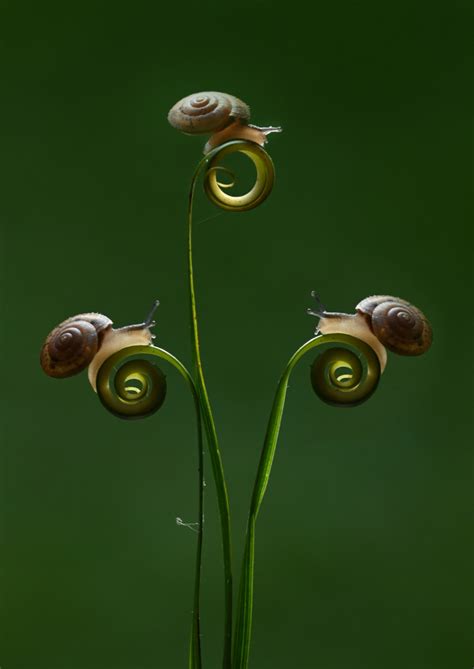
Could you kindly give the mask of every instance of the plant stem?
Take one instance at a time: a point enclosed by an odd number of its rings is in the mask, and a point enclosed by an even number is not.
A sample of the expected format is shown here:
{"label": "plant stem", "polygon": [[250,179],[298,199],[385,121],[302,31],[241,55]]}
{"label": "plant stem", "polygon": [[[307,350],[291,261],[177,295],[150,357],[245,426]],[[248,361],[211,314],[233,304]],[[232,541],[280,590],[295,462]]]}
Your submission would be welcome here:
{"label": "plant stem", "polygon": [[268,484],[280,430],[284,409],[289,378],[294,367],[304,354],[320,344],[348,340],[352,338],[339,335],[320,335],[313,338],[304,344],[292,355],[285,368],[278,384],[268,424],[251,500],[243,560],[234,640],[233,657],[233,669],[246,669],[248,665],[251,635],[253,604],[253,592],[255,549],[255,532],[257,516]]}
{"label": "plant stem", "polygon": [[200,593],[202,562],[203,530],[204,522],[204,476],[202,423],[199,396],[196,386],[191,375],[184,365],[173,355],[161,348],[155,346],[151,347],[163,358],[176,368],[188,383],[192,393],[196,413],[198,434],[198,522],[195,569],[194,598],[191,636],[188,665],[190,669],[202,669],[200,625]]}
{"label": "plant stem", "polygon": [[202,665],[201,650],[200,617],[200,595],[202,560],[203,532],[204,520],[204,476],[202,423],[199,396],[196,387],[192,378],[188,371],[179,360],[161,348],[162,353],[166,354],[166,359],[177,368],[188,383],[192,393],[197,417],[198,439],[198,522],[195,569],[194,598],[192,625],[190,648],[188,665],[190,669],[201,669]]}
{"label": "plant stem", "polygon": [[204,513],[204,488],[202,420],[199,395],[192,376],[180,360],[167,351],[157,346],[147,344],[125,347],[109,357],[99,369],[97,380],[97,392],[102,403],[113,413],[124,418],[138,417],[139,414],[123,412],[123,405],[116,404],[118,388],[115,381],[118,372],[123,365],[145,360],[149,360],[156,364],[156,358],[163,359],[177,370],[189,385],[193,398],[196,415],[198,438],[198,521],[193,606],[192,625],[188,665],[190,669],[202,669],[201,655],[200,628],[200,593]]}
{"label": "plant stem", "polygon": [[267,429],[264,444],[259,463],[250,506],[242,568],[234,643],[233,669],[247,669],[249,656],[253,607],[253,593],[255,550],[255,534],[256,520],[269,478],[279,433],[284,407],[289,376],[296,361],[292,363],[294,355],[290,360],[279,382],[276,393]]}
{"label": "plant stem", "polygon": [[193,202],[197,178],[201,170],[207,162],[209,155],[201,160],[196,169],[192,179],[189,195],[188,216],[188,264],[192,338],[192,344],[196,375],[196,385],[206,432],[217,495],[220,517],[223,549],[225,606],[223,664],[223,669],[231,669],[232,627],[233,590],[232,569],[232,558],[229,502],[223,467],[214,420],[205,382],[200,351],[197,309],[194,282],[192,240],[192,230]]}

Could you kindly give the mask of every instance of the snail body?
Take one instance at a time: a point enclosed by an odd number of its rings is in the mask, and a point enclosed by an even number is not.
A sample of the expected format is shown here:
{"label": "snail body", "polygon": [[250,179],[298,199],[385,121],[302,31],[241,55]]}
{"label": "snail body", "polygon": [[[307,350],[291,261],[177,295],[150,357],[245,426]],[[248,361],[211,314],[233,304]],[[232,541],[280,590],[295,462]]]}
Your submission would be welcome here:
{"label": "snail body", "polygon": [[204,153],[207,153],[217,146],[233,139],[246,139],[257,143],[262,146],[266,143],[268,134],[272,132],[281,132],[281,128],[272,126],[260,127],[249,124],[250,116],[250,109],[247,104],[235,96],[221,92],[205,91],[187,96],[178,101],[171,109],[168,114],[168,121],[174,127],[187,134],[210,134],[211,136],[204,148]]}
{"label": "snail body", "polygon": [[105,360],[119,350],[130,346],[151,344],[153,336],[150,329],[154,324],[152,317],[158,304],[156,300],[153,309],[145,322],[131,325],[120,328],[112,328],[113,323],[111,319],[104,315],[92,312],[80,314],[67,319],[54,328],[47,337],[42,347],[40,357],[40,363],[43,370],[47,375],[56,378],[66,378],[79,373],[88,367],[88,379],[96,392],[96,379],[98,371]]}
{"label": "snail body", "polygon": [[348,334],[364,341],[372,347],[378,356],[382,373],[386,365],[387,359],[386,349],[402,355],[415,356],[420,355],[428,350],[432,342],[432,329],[430,324],[423,313],[407,301],[397,297],[383,295],[367,297],[356,305],[356,314],[349,314],[326,311],[320,304],[317,310],[307,310],[320,318],[316,331],[323,334],[342,333]]}

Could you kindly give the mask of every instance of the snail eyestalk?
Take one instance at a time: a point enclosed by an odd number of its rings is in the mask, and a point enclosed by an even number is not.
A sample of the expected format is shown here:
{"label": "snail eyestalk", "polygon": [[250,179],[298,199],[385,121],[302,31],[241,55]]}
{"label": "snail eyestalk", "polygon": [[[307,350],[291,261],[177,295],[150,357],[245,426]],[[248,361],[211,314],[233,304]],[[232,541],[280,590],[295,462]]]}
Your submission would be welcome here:
{"label": "snail eyestalk", "polygon": [[160,304],[160,302],[157,298],[153,303],[152,307],[144,323],[145,328],[146,327],[152,327],[156,324],[154,320],[153,321],[153,317],[157,309]]}
{"label": "snail eyestalk", "polygon": [[354,337],[344,334],[318,335],[299,348],[290,359],[279,381],[268,424],[251,500],[239,593],[233,655],[233,669],[247,669],[250,647],[253,606],[253,579],[254,575],[256,520],[268,484],[279,435],[290,375],[297,362],[307,353],[313,349],[317,350],[318,355],[312,367],[311,378],[313,389],[322,400],[335,406],[344,407],[357,405],[368,399],[376,389],[381,373],[378,357],[368,344]]}
{"label": "snail eyestalk", "polygon": [[307,308],[306,313],[314,316],[321,318],[323,317],[326,311],[325,307],[322,303],[318,294],[313,290],[310,295],[315,299],[316,303],[316,309]]}
{"label": "snail eyestalk", "polygon": [[151,309],[145,320],[141,323],[128,325],[121,328],[117,328],[116,331],[121,331],[144,330],[148,330],[156,326],[156,322],[152,319],[157,309],[161,302],[157,299],[154,301]]}

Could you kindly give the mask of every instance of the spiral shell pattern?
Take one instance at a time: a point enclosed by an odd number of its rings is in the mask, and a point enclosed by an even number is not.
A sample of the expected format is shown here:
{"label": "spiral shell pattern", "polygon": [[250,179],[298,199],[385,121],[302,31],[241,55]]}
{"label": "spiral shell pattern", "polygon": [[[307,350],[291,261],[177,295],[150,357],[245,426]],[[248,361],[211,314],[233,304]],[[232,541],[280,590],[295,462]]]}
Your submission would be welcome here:
{"label": "spiral shell pattern", "polygon": [[404,355],[414,356],[423,354],[432,344],[432,329],[430,324],[423,313],[407,301],[391,296],[373,296],[364,300],[357,306],[357,310],[371,316],[371,327],[374,333],[384,346],[393,352]]}
{"label": "spiral shell pattern", "polygon": [[411,306],[409,302],[398,297],[387,295],[374,295],[368,297],[364,299],[356,305],[356,310],[369,316],[371,316],[376,307],[384,302],[396,302],[401,305]]}
{"label": "spiral shell pattern", "polygon": [[100,314],[90,313],[77,315],[66,320],[60,324],[49,334],[42,347],[40,358],[41,366],[47,375],[57,378],[64,378],[77,374],[87,367],[97,352],[100,344],[100,336],[103,331],[112,324],[111,320]]}
{"label": "spiral shell pattern", "polygon": [[184,133],[193,134],[200,134],[213,133],[222,129],[237,119],[247,123],[250,118],[250,109],[243,101],[231,95],[218,92],[201,92],[187,96],[176,103],[169,112],[168,120],[171,125]]}

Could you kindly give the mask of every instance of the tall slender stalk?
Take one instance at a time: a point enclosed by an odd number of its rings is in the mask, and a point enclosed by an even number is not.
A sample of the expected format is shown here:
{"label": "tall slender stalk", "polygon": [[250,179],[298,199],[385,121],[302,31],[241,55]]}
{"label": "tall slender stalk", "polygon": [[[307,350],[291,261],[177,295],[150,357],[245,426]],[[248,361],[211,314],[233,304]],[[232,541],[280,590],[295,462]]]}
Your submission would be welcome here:
{"label": "tall slender stalk", "polygon": [[218,502],[221,526],[224,569],[224,587],[225,603],[224,632],[223,669],[231,669],[233,591],[232,557],[229,499],[224,474],[222,459],[219,448],[217,434],[204,377],[200,348],[197,309],[194,281],[192,233],[193,211],[193,204],[196,182],[201,170],[207,163],[207,157],[199,162],[192,179],[189,195],[188,212],[188,265],[192,342],[196,376],[196,385],[201,407],[204,425],[206,431]]}
{"label": "tall slender stalk", "polygon": [[[205,166],[204,189],[210,200],[222,209],[235,212],[247,211],[261,204],[271,192],[274,181],[274,168],[271,158],[262,147],[252,141],[232,140],[217,147],[205,155],[198,164],[192,178],[189,194],[188,209],[188,267],[192,345],[195,367],[197,392],[200,400],[203,420],[208,442],[219,507],[223,548],[225,603],[223,669],[231,669],[232,663],[233,597],[232,555],[229,502],[223,467],[214,420],[205,382],[200,350],[198,322],[193,262],[193,205],[197,180]],[[225,193],[234,183],[223,184],[218,181],[217,174],[223,171],[232,176],[231,172],[218,164],[222,158],[236,152],[244,154],[252,161],[256,171],[256,179],[253,187],[245,195],[235,196]]]}

